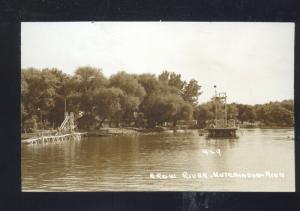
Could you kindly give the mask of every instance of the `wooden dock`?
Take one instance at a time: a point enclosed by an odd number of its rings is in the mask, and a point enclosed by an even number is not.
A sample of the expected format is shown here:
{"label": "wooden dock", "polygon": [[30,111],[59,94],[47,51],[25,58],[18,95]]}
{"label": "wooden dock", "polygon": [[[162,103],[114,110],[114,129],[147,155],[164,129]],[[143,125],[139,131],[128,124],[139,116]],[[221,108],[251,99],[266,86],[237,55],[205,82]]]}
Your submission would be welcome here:
{"label": "wooden dock", "polygon": [[50,142],[58,142],[72,140],[81,140],[82,137],[87,135],[87,132],[82,133],[76,132],[73,133],[65,134],[58,135],[44,136],[33,138],[26,139],[21,141],[22,144],[42,144]]}
{"label": "wooden dock", "polygon": [[75,130],[76,126],[74,123],[74,113],[71,112],[70,114],[66,112],[65,114],[65,118],[61,125],[57,130],[55,134],[45,135],[47,136],[42,135],[37,137],[21,140],[21,143],[28,144],[41,144],[50,142],[57,142],[71,140],[81,140],[82,136],[86,136],[88,132],[76,132]]}

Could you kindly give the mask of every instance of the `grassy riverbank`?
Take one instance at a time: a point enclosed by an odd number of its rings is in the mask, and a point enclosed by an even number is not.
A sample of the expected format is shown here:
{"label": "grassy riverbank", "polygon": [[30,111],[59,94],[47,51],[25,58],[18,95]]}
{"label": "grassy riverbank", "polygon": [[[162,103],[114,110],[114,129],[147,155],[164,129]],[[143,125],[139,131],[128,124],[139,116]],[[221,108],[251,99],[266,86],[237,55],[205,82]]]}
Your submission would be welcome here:
{"label": "grassy riverbank", "polygon": [[88,136],[92,137],[95,136],[104,136],[121,135],[134,135],[140,132],[132,128],[100,128],[102,129],[94,130],[90,130],[86,132],[88,132]]}

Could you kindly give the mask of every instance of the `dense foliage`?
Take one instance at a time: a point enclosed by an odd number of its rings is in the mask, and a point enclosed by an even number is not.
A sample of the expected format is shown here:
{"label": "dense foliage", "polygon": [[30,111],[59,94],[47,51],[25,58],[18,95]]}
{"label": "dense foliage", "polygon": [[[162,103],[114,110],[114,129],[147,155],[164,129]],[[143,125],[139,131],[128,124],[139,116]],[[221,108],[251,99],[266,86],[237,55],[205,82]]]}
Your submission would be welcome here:
{"label": "dense foliage", "polygon": [[104,77],[101,70],[93,67],[79,67],[72,76],[65,74],[61,71],[56,69],[47,69],[39,70],[32,68],[22,70],[21,81],[21,111],[22,129],[28,123],[39,124],[39,128],[57,127],[62,121],[64,116],[65,102],[68,112],[74,112],[80,128],[89,129],[102,127],[105,120],[109,121],[110,126],[117,126],[121,125],[125,126],[152,127],[163,124],[165,122],[172,122],[173,126],[176,126],[178,120],[189,120],[193,118],[193,111],[197,103],[201,88],[195,79],[188,82],[182,80],[180,74],[172,73],[165,71],[157,77],[151,74],[143,74],[139,75],[120,72],[108,78]]}
{"label": "dense foliage", "polygon": [[[40,70],[32,68],[25,69],[21,71],[21,115],[22,129],[38,127],[39,128],[47,128],[59,126],[64,117],[65,104],[68,112],[74,112],[79,127],[86,129],[98,128],[102,127],[104,122],[109,122],[109,126],[113,127],[124,126],[147,127],[154,127],[158,125],[162,125],[167,122],[174,127],[177,126],[179,120],[190,120],[195,119],[198,123],[198,127],[205,127],[207,120],[212,120],[214,117],[214,107],[211,102],[199,105],[198,98],[201,94],[201,87],[196,80],[184,81],[179,74],[172,72],[164,71],[158,76],[151,74],[129,74],[125,72],[120,72],[107,79],[102,73],[101,69],[99,69],[87,66],[78,68],[73,75],[68,75],[57,69],[46,69]],[[254,106],[238,104],[232,104],[228,105],[228,117],[237,119],[242,122],[252,122],[259,121],[263,124],[273,126],[292,126],[294,121],[293,116],[293,100],[286,100],[281,102],[272,102],[267,104]]]}

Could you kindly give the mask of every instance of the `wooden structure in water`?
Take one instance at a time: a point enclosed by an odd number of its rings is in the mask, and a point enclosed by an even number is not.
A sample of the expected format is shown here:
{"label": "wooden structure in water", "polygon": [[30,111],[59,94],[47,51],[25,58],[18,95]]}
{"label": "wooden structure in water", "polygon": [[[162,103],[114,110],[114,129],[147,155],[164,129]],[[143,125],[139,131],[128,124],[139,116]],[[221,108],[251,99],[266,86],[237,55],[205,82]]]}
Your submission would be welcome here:
{"label": "wooden structure in water", "polygon": [[86,132],[82,133],[78,132],[74,132],[76,127],[74,123],[74,114],[71,112],[69,115],[66,111],[65,114],[65,119],[57,130],[57,132],[53,134],[45,136],[41,135],[42,136],[26,139],[21,141],[21,143],[28,144],[37,144],[50,143],[63,141],[74,140],[81,140],[81,137],[85,136],[88,134]]}
{"label": "wooden structure in water", "polygon": [[81,137],[86,135],[88,133],[72,133],[68,134],[56,135],[48,136],[44,136],[33,138],[22,140],[22,143],[27,144],[37,144],[48,143],[64,141],[69,140],[81,140]]}
{"label": "wooden structure in water", "polygon": [[217,93],[216,88],[216,86],[214,86],[215,90],[215,95],[212,99],[215,109],[215,116],[214,123],[207,128],[209,138],[237,138],[236,132],[238,129],[235,125],[235,120],[233,119],[228,120],[227,117],[227,97],[226,93]]}

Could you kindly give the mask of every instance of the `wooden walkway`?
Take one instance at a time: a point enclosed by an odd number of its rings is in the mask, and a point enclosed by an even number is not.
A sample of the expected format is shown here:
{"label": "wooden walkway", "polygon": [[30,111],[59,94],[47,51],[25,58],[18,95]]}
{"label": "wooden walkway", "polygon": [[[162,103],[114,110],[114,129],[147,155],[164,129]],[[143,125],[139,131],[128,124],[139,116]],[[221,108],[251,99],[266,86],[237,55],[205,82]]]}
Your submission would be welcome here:
{"label": "wooden walkway", "polygon": [[65,134],[58,135],[44,136],[33,138],[22,140],[21,143],[28,144],[41,144],[49,142],[56,142],[72,140],[81,140],[81,136],[82,137],[87,135],[87,132],[82,133],[76,132],[73,133]]}
{"label": "wooden walkway", "polygon": [[23,140],[21,140],[21,143],[28,144],[41,144],[49,142],[57,142],[71,140],[81,140],[81,137],[87,135],[87,132],[79,133],[81,132],[76,132],[74,131],[76,127],[74,123],[74,114],[72,111],[71,113],[65,112],[65,118],[55,134],[43,136],[44,135],[36,137]]}

